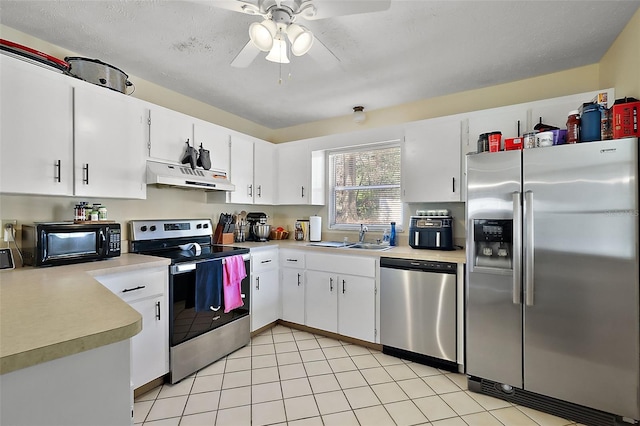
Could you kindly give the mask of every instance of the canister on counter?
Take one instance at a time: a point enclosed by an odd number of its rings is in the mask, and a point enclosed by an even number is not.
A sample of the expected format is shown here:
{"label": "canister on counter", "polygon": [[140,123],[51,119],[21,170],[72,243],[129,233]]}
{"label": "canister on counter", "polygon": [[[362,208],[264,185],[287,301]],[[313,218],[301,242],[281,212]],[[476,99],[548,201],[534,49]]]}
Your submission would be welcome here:
{"label": "canister on counter", "polygon": [[479,135],[479,138],[477,144],[477,152],[480,153],[489,151],[489,143],[488,138],[489,134],[488,133],[484,133]]}
{"label": "canister on counter", "polygon": [[502,133],[499,131],[496,131],[489,133],[488,137],[489,141],[489,151],[492,152],[497,152],[504,149],[501,145],[502,139]]}
{"label": "canister on counter", "polygon": [[553,132],[549,131],[544,131],[546,132],[541,132],[537,133],[535,137],[536,139],[536,147],[546,147],[553,146],[554,139],[554,135]]}
{"label": "canister on counter", "polygon": [[523,135],[524,143],[524,148],[526,149],[535,148],[536,146],[536,136],[537,132],[535,131],[531,131],[533,132],[528,132]]}

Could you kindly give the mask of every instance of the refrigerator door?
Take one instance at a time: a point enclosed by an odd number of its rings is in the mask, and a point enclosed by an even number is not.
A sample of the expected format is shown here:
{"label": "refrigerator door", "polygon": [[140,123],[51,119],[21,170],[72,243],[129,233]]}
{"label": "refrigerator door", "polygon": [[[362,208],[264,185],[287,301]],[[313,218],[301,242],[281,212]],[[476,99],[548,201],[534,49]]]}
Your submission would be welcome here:
{"label": "refrigerator door", "polygon": [[637,139],[625,139],[527,150],[523,152],[524,228],[524,287],[525,295],[524,322],[524,388],[530,391],[639,420],[639,357],[638,208]]}
{"label": "refrigerator door", "polygon": [[[520,293],[517,289],[514,296],[514,284],[518,284],[519,276],[514,277],[513,268],[504,269],[482,266],[482,248],[478,249],[474,237],[474,220],[507,219],[511,221],[514,217],[514,193],[519,194],[521,190],[521,157],[520,150],[494,153],[485,153],[467,156],[467,236],[466,325],[466,374],[488,379],[522,388],[522,307],[520,303]],[[514,238],[520,237],[514,226],[513,230]],[[519,253],[513,253],[514,259]]]}

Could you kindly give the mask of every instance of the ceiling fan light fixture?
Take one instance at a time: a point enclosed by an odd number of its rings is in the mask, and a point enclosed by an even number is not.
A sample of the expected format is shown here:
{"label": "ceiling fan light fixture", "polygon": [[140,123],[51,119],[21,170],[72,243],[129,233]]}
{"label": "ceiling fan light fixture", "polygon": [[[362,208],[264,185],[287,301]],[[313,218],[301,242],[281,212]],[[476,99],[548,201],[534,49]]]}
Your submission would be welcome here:
{"label": "ceiling fan light fixture", "polygon": [[272,49],[274,42],[274,37],[278,28],[275,23],[268,19],[266,19],[260,23],[256,22],[252,23],[249,28],[249,35],[252,42],[257,48],[263,51],[269,51]]}
{"label": "ceiling fan light fixture", "polygon": [[270,51],[266,58],[269,61],[284,64],[290,63],[287,53],[287,44],[285,40],[277,36],[273,41],[273,46]]}
{"label": "ceiling fan light fixture", "polygon": [[305,54],[309,51],[313,44],[314,38],[313,33],[306,28],[300,25],[296,24],[290,24],[286,30],[288,38],[291,43],[291,47],[292,53],[296,56],[301,56]]}
{"label": "ceiling fan light fixture", "polygon": [[362,106],[356,106],[354,107],[353,108],[354,112],[353,113],[353,120],[356,124],[360,124],[364,122],[366,119],[366,115],[364,112],[364,107]]}

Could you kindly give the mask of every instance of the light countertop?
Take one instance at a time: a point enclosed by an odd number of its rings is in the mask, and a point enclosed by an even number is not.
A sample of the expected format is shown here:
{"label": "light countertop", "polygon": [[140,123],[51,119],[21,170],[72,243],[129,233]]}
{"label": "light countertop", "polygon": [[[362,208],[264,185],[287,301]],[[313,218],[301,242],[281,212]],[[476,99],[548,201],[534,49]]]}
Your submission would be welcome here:
{"label": "light countertop", "polygon": [[125,254],[120,257],[102,261],[63,266],[39,268],[26,267],[0,273],[0,375],[48,361],[113,343],[132,337],[141,331],[142,319],[139,313],[97,281],[92,276],[118,272],[134,271],[142,267],[167,266],[169,259],[132,254]]}
{"label": "light countertop", "polygon": [[396,246],[384,251],[349,248],[342,248],[309,246],[309,241],[297,241],[288,239],[286,240],[272,240],[265,242],[256,242],[234,243],[233,246],[246,247],[252,249],[257,249],[269,247],[278,247],[284,249],[296,249],[335,254],[343,254],[364,256],[387,257],[437,261],[463,264],[466,263],[466,253],[464,249],[458,249],[451,251],[414,249],[409,246]]}

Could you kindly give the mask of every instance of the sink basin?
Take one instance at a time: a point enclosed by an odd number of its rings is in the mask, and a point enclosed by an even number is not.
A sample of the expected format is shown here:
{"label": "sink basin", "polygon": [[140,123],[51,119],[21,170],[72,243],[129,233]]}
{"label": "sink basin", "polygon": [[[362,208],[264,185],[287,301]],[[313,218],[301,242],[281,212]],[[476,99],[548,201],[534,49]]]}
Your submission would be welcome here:
{"label": "sink basin", "polygon": [[346,248],[364,249],[369,250],[373,250],[382,251],[387,250],[391,248],[388,244],[366,243],[357,243],[350,245],[346,246]]}

